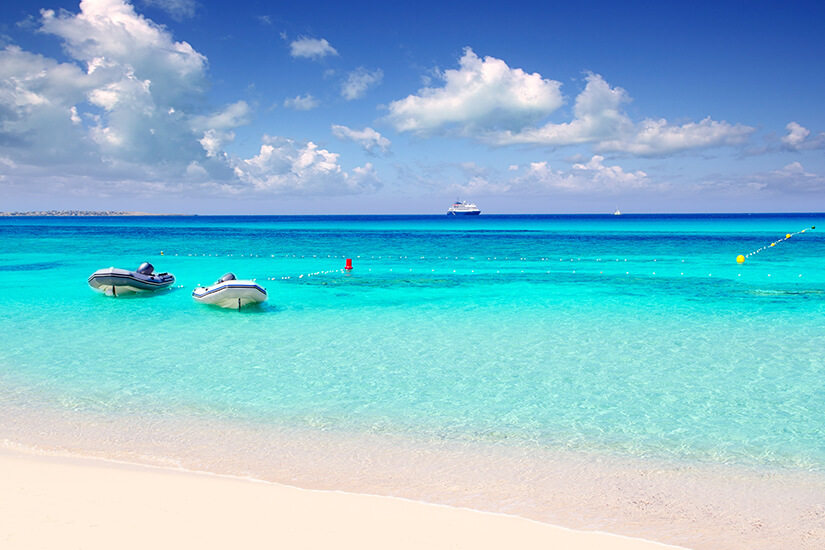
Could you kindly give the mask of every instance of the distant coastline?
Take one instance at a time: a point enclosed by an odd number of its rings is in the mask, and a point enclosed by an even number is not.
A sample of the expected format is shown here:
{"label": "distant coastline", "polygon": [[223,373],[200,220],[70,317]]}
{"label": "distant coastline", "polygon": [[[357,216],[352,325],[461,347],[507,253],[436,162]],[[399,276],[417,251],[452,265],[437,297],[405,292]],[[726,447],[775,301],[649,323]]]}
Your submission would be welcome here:
{"label": "distant coastline", "polygon": [[48,211],[36,211],[14,212],[0,212],[0,216],[11,217],[36,216],[59,217],[104,217],[127,216],[182,216],[185,214],[159,214],[142,212],[120,211],[101,211],[52,210]]}

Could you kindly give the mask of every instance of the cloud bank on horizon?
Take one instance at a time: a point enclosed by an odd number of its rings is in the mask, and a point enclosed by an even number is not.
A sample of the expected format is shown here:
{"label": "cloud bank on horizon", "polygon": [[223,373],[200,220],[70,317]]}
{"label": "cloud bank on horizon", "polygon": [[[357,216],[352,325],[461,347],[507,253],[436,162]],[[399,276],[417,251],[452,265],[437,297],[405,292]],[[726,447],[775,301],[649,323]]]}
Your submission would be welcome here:
{"label": "cloud bank on horizon", "polygon": [[[481,57],[466,44],[453,69],[431,71],[424,86],[375,105],[373,116],[357,117],[346,111],[348,105],[366,102],[386,85],[386,70],[355,59],[351,70],[326,67],[322,81],[327,89],[307,91],[275,100],[275,122],[239,144],[238,133],[261,128],[262,113],[256,103],[240,98],[217,105],[209,92],[215,84],[209,59],[189,42],[176,39],[168,28],[144,16],[125,0],[82,0],[77,12],[42,9],[32,23],[36,34],[54,37],[62,48],[64,58],[26,50],[7,39],[0,53],[0,188],[11,194],[38,190],[44,196],[131,198],[207,196],[216,198],[374,196],[391,184],[393,192],[482,196],[600,195],[612,198],[628,194],[706,193],[715,197],[759,193],[825,194],[825,179],[793,159],[775,168],[732,176],[710,175],[684,184],[661,168],[656,176],[637,167],[697,155],[740,159],[769,153],[789,155],[825,151],[825,136],[792,119],[779,132],[785,134],[762,146],[754,142],[760,122],[731,122],[708,115],[696,121],[630,114],[631,94],[595,72],[585,72],[580,90],[536,72],[528,72],[491,55]],[[285,43],[284,53],[296,64],[322,65],[351,55],[323,38],[301,36]],[[277,120],[288,112],[323,117],[315,139],[301,139],[280,130]],[[196,17],[197,4],[188,0],[150,0],[145,5],[163,8],[177,22]],[[437,148],[454,142],[473,160],[457,159],[446,168],[443,161],[428,162],[427,145]],[[484,164],[489,150],[523,160],[505,165]],[[413,158],[399,154],[399,139],[424,154]],[[291,79],[288,64],[282,76]],[[268,16],[256,16],[270,25]]]}

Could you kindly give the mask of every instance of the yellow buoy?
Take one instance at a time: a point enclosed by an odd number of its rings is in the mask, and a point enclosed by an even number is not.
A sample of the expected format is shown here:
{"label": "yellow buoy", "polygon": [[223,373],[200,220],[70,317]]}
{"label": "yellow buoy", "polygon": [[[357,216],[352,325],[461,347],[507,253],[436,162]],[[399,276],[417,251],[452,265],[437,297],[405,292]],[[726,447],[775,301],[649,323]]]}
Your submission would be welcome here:
{"label": "yellow buoy", "polygon": [[786,239],[787,239],[791,238],[791,234],[786,234]]}
{"label": "yellow buoy", "polygon": [[736,258],[737,263],[742,264],[740,263],[744,263],[745,259],[745,256],[740,254]]}

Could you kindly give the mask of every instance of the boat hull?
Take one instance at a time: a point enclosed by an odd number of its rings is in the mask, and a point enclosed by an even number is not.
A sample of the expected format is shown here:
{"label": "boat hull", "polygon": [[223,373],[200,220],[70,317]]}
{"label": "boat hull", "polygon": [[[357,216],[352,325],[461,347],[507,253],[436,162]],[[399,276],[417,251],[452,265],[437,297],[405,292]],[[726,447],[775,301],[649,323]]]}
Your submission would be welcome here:
{"label": "boat hull", "polygon": [[121,294],[157,291],[171,286],[175,281],[173,274],[165,273],[149,275],[112,267],[95,271],[87,280],[90,287],[107,295],[114,296]]}
{"label": "boat hull", "polygon": [[207,287],[199,287],[194,290],[192,294],[193,299],[199,303],[217,306],[227,308],[239,308],[251,304],[264,302],[267,298],[266,290],[253,281],[245,280],[233,280],[231,281],[223,282]]}
{"label": "boat hull", "polygon": [[480,215],[481,211],[480,210],[476,210],[474,211],[464,211],[466,212],[458,211],[449,211],[447,215],[454,216],[475,216]]}

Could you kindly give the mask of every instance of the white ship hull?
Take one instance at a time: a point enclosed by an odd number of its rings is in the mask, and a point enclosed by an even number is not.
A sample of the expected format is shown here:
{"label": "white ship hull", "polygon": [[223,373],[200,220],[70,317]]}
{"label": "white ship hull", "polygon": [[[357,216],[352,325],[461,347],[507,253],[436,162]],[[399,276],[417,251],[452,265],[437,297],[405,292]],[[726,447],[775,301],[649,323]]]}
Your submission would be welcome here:
{"label": "white ship hull", "polygon": [[457,201],[447,210],[447,215],[458,216],[473,216],[478,215],[482,212],[476,205],[465,201]]}

